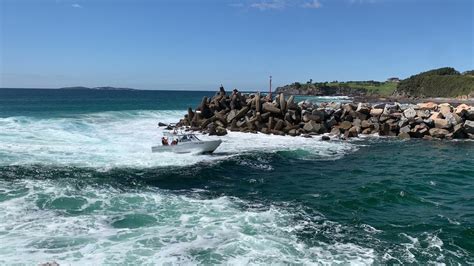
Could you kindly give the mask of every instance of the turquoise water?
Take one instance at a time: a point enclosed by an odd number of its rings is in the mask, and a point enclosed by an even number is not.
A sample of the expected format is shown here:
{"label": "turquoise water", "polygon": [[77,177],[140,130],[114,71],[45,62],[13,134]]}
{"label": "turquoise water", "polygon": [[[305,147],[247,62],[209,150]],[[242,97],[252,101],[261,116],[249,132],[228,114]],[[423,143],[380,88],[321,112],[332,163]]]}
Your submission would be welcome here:
{"label": "turquoise water", "polygon": [[[0,90],[0,264],[22,263],[33,264],[54,260],[64,264],[87,264],[203,263],[252,264],[285,263],[299,264],[332,263],[392,264],[397,263],[474,263],[474,141],[405,141],[373,137],[344,141],[323,142],[318,138],[310,139],[238,133],[232,133],[222,138],[223,143],[214,155],[200,156],[150,153],[150,147],[159,141],[160,131],[156,127],[156,122],[176,122],[185,112],[187,105],[195,106],[204,95],[212,96],[214,92],[105,92],[34,90]],[[312,97],[313,101],[329,100]]]}

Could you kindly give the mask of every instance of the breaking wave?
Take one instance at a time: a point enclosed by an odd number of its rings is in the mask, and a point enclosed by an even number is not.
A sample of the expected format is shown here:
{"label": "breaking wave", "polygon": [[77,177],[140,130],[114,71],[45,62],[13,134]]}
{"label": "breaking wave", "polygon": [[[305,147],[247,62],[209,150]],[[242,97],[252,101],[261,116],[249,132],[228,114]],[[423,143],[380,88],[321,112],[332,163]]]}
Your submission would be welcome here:
{"label": "breaking wave", "polygon": [[[182,166],[194,164],[200,162],[210,162],[224,159],[233,155],[256,151],[265,152],[273,152],[281,150],[303,150],[312,156],[318,156],[322,158],[337,158],[349,151],[355,149],[354,145],[341,142],[322,142],[319,137],[308,139],[300,137],[294,138],[232,132],[221,138],[223,142],[214,155],[197,156],[192,154],[151,153],[151,146],[156,145],[160,142],[161,130],[157,126],[158,121],[168,123],[177,122],[185,112],[174,110],[172,111],[122,111],[106,112],[78,115],[74,117],[52,118],[14,117],[0,118],[0,126],[2,130],[0,134],[0,166],[37,164],[46,165],[61,165],[110,169],[116,167],[145,168],[167,166]],[[213,137],[202,136],[204,139]]]}

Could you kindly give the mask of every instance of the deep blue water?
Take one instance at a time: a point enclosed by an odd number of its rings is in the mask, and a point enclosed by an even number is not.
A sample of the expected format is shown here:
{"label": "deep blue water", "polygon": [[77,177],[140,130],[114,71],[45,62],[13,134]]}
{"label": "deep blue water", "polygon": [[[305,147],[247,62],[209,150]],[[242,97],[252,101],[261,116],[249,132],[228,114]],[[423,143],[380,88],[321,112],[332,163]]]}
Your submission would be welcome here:
{"label": "deep blue water", "polygon": [[203,96],[213,96],[214,92],[194,91],[115,91],[93,90],[67,90],[45,89],[0,89],[0,117],[17,116],[65,116],[83,113],[88,113],[110,111],[145,110],[184,110],[190,106],[194,108],[201,102],[197,99],[202,99]]}
{"label": "deep blue water", "polygon": [[374,137],[345,141],[296,138],[237,133],[232,133],[222,138],[224,142],[214,155],[199,156],[151,153],[149,147],[159,139],[158,121],[170,122],[177,121],[189,106],[195,107],[203,96],[211,96],[214,92],[118,91],[0,90],[0,263],[37,263],[54,260],[60,263],[97,263],[118,264],[163,263],[243,264],[294,263],[299,264],[332,263],[394,264],[459,263],[474,263],[474,141],[403,141]]}

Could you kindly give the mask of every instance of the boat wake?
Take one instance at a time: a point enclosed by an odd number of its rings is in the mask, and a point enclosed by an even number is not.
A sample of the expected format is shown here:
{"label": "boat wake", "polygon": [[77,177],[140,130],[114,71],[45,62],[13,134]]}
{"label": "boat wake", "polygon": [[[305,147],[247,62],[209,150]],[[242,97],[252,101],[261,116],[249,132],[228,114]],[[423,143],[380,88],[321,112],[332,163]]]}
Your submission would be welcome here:
{"label": "boat wake", "polygon": [[[231,197],[221,197],[209,199],[172,194],[160,189],[154,188],[136,190],[118,191],[110,187],[86,186],[79,189],[69,180],[24,180],[13,183],[0,180],[0,195],[7,195],[8,199],[0,200],[0,242],[9,244],[0,250],[0,263],[17,263],[36,264],[47,261],[55,261],[61,264],[153,264],[157,262],[176,264],[271,264],[275,263],[294,264],[330,263],[336,261],[360,264],[373,263],[375,256],[374,250],[349,243],[319,243],[309,247],[298,239],[297,231],[309,225],[305,220],[295,221],[296,213],[272,206],[264,210],[242,209],[247,202]],[[324,225],[311,224],[321,230],[329,230]]]}
{"label": "boat wake", "polygon": [[[169,111],[135,111],[105,112],[79,115],[71,117],[57,118],[14,117],[0,118],[0,126],[2,130],[0,134],[0,166],[23,165],[35,164],[86,167],[108,169],[120,167],[139,168],[145,168],[171,166],[184,166],[204,162],[213,162],[225,159],[230,156],[251,152],[268,152],[302,150],[307,152],[308,158],[312,157],[324,159],[336,159],[357,148],[354,144],[333,141],[329,142],[320,141],[319,137],[308,139],[300,137],[288,137],[232,132],[221,138],[223,142],[216,151],[217,155],[204,155],[164,153],[157,154],[151,153],[151,147],[160,144],[162,129],[157,128],[157,121],[169,123],[178,121],[186,111],[171,110]],[[217,137],[201,136],[202,140],[211,140]]]}

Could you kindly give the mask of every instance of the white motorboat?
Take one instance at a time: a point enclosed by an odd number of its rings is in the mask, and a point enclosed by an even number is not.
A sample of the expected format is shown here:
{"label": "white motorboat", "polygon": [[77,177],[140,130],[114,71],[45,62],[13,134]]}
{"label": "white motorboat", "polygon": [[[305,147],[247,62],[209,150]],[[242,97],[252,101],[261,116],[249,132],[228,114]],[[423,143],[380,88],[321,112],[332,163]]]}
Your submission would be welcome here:
{"label": "white motorboat", "polygon": [[195,134],[177,133],[178,132],[168,133],[166,132],[164,138],[170,143],[162,143],[162,145],[154,146],[152,148],[152,152],[163,152],[186,153],[211,153],[217,149],[222,142],[220,139],[216,140],[202,140],[198,138]]}

